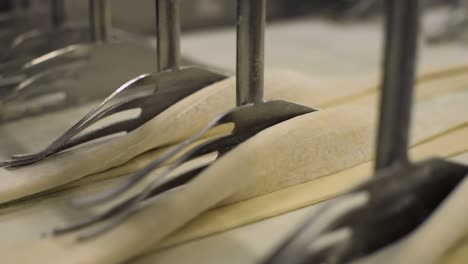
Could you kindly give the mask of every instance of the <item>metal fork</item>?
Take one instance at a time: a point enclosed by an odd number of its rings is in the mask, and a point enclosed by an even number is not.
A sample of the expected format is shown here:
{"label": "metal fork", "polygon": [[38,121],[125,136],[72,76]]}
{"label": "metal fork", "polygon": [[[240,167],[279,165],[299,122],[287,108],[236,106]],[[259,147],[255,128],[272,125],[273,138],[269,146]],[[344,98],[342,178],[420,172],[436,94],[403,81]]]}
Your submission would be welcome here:
{"label": "metal fork", "polygon": [[[22,75],[24,80],[53,67],[60,67],[66,64],[70,61],[85,60],[88,55],[84,52],[79,52],[78,48],[86,49],[86,45],[80,45],[78,44],[108,42],[115,39],[114,34],[115,29],[112,29],[110,19],[110,8],[108,0],[89,0],[89,27],[79,27],[79,28],[64,26],[64,21],[65,13],[63,0],[51,0],[51,11],[52,29],[43,31],[35,30],[19,35],[11,44],[4,59],[5,63],[0,64],[0,74],[5,78],[14,78]],[[65,52],[71,49],[77,50],[75,52]]]}
{"label": "metal fork", "polygon": [[[5,61],[23,59],[30,59],[67,46],[80,43],[86,43],[96,41],[96,35],[103,39],[110,39],[114,40],[126,37],[120,30],[111,29],[109,24],[99,30],[98,27],[106,23],[110,23],[110,9],[108,0],[88,0],[89,14],[89,26],[73,26],[64,24],[66,15],[64,3],[65,0],[50,0],[51,4],[50,13],[51,27],[43,29],[37,29],[26,32],[17,36],[12,42],[3,59]],[[99,35],[103,29],[108,36]]]}
{"label": "metal fork", "polygon": [[154,181],[150,183],[139,193],[121,202],[100,214],[69,226],[55,229],[54,234],[63,234],[96,224],[102,224],[92,231],[79,236],[80,241],[89,239],[110,230],[133,214],[136,210],[141,209],[141,202],[168,190],[184,184],[196,177],[215,161],[209,162],[179,175],[168,179],[168,177],[180,164],[208,153],[217,152],[217,159],[244,141],[261,131],[276,124],[304,114],[310,113],[317,110],[308,107],[284,101],[277,101],[263,102],[264,33],[265,21],[266,0],[251,1],[247,0],[238,0],[237,41],[237,81],[236,85],[237,107],[220,115],[209,123],[206,127],[193,136],[185,140],[167,151],[143,169],[133,174],[118,187],[107,192],[86,198],[75,200],[73,204],[80,207],[94,205],[111,200],[124,193],[146,177],[150,172],[159,167],[166,161],[205,135],[208,131],[217,126],[229,123],[235,124],[233,131],[215,138],[190,149],[165,169]]}
{"label": "metal fork", "polygon": [[[128,45],[124,43],[117,45],[106,45],[107,52],[98,44],[110,42],[108,37],[109,33],[104,33],[111,31],[109,8],[107,0],[90,0],[90,23],[90,28],[87,34],[89,38],[93,39],[92,43],[70,45],[60,49],[55,50],[33,59],[26,58],[22,58],[8,65],[3,70],[7,71],[7,75],[2,78],[3,80],[0,86],[0,102],[3,111],[0,116],[0,121],[7,121],[24,115],[23,111],[18,111],[16,105],[28,106],[29,101],[48,94],[57,93],[66,93],[66,105],[73,105],[77,102],[84,102],[96,97],[99,93],[89,87],[86,82],[79,82],[83,86],[78,89],[72,85],[55,85],[54,82],[75,81],[77,72],[83,69],[85,65],[92,65],[98,61],[111,61],[112,57],[107,54],[122,45]],[[60,27],[64,14],[63,0],[53,0],[52,14],[54,25]],[[100,77],[100,73],[96,71],[95,76],[91,76],[87,79],[95,79]],[[8,71],[15,69],[14,75],[8,75]],[[103,17],[100,19],[96,19],[92,17]],[[8,111],[11,107],[14,110]]]}
{"label": "metal fork", "polygon": [[[44,149],[36,153],[30,154],[14,155],[11,160],[0,162],[0,167],[5,166],[11,167],[29,164],[39,161],[48,156],[58,152],[102,137],[124,132],[129,132],[139,127],[182,99],[208,85],[226,78],[226,75],[200,67],[180,67],[180,25],[178,0],[156,0],[157,12],[157,38],[158,46],[157,53],[158,73],[141,75],[129,81],[120,87],[56,140]],[[79,135],[78,134],[97,122],[111,115],[131,109],[141,109],[140,115],[136,118],[122,121],[118,121],[98,129]],[[155,87],[153,92],[149,95],[125,100],[105,108],[106,104],[124,91],[134,90],[151,85]]]}
{"label": "metal fork", "polygon": [[[29,83],[33,80],[38,79],[37,75],[43,74],[43,72],[55,67],[61,67],[65,66],[69,63],[86,60],[89,56],[91,51],[89,45],[78,45],[76,44],[87,42],[91,39],[95,42],[108,41],[108,37],[100,35],[96,32],[100,29],[106,28],[106,32],[110,30],[109,16],[98,21],[90,19],[90,26],[85,30],[81,30],[80,37],[69,38],[68,34],[60,34],[60,37],[66,39],[66,41],[50,41],[53,37],[41,35],[41,31],[32,31],[19,36],[15,40],[12,44],[11,52],[16,49],[12,48],[25,43],[32,43],[31,46],[40,45],[35,38],[37,38],[43,42],[47,42],[42,44],[47,46],[37,50],[32,47],[26,47],[23,49],[34,55],[28,56],[21,56],[21,54],[9,54],[12,59],[0,65],[0,73],[5,81],[0,84],[0,89],[9,91],[14,94],[16,86],[24,86],[23,82]],[[51,17],[53,28],[52,32],[60,30],[63,25],[65,13],[63,0],[51,0]],[[108,3],[104,0],[89,0],[90,10],[89,18],[104,16],[109,12]],[[4,101],[8,99],[4,97],[0,97]],[[39,84],[33,83],[37,86]]]}
{"label": "metal fork", "polygon": [[386,39],[383,82],[380,103],[380,112],[374,177],[329,204],[305,223],[270,257],[264,262],[265,264],[288,263],[345,263],[370,254],[402,237],[422,223],[441,202],[463,179],[468,173],[468,166],[437,159],[431,159],[413,164],[408,157],[408,144],[414,76],[419,14],[418,0],[387,0]]}
{"label": "metal fork", "polygon": [[346,194],[332,201],[309,219],[263,263],[268,264],[290,263],[294,264],[313,263],[348,263],[359,258],[364,257],[394,242],[403,237],[419,226],[440,204],[447,196],[468,174],[468,166],[445,161],[440,159],[429,159],[409,166],[401,167],[391,167],[380,170],[373,179],[355,188]]}

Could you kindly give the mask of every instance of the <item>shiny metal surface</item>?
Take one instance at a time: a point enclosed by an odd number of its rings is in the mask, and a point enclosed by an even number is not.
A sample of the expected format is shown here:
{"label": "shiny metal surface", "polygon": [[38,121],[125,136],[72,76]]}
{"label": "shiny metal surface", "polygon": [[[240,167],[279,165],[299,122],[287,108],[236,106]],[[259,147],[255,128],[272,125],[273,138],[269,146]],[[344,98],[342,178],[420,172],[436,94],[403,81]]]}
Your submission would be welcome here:
{"label": "shiny metal surface", "polygon": [[111,15],[110,4],[109,0],[89,0],[89,5],[90,33],[92,41],[99,43],[100,42],[106,42],[109,40],[110,36],[109,36],[112,28],[111,23]]}
{"label": "shiny metal surface", "polygon": [[[124,40],[135,36],[116,29],[112,31],[111,24],[111,16],[110,5],[107,1],[101,0],[89,0],[89,25],[73,24],[65,24],[63,20],[65,15],[60,12],[64,12],[63,7],[57,3],[52,5],[52,23],[57,26],[52,27],[36,28],[17,35],[4,52],[3,63],[8,68],[12,67],[7,65],[12,61],[20,59],[24,60],[34,58],[64,47],[75,44],[88,43],[94,41],[98,43],[103,41],[114,40]],[[13,68],[9,73],[16,71],[21,73],[21,68]],[[0,71],[1,76],[9,72]]]}
{"label": "shiny metal surface", "polygon": [[266,0],[258,0],[254,1],[246,0],[239,0],[237,8],[238,15],[237,26],[237,64],[236,62],[237,84],[236,93],[237,97],[236,101],[238,106],[250,103],[260,103],[263,99],[264,71],[264,35],[266,19]]}
{"label": "shiny metal surface", "polygon": [[178,0],[155,0],[156,10],[156,33],[157,49],[158,71],[175,70],[179,70],[181,65],[180,44],[180,5]]}
{"label": "shiny metal surface", "polygon": [[408,163],[408,154],[407,154],[409,135],[409,128],[411,116],[412,98],[415,73],[415,68],[416,52],[418,36],[419,10],[418,1],[396,1],[392,0],[387,2],[387,8],[385,30],[386,38],[384,50],[384,62],[382,86],[380,101],[379,122],[377,137],[377,151],[375,165],[376,170],[399,164],[403,164]]}

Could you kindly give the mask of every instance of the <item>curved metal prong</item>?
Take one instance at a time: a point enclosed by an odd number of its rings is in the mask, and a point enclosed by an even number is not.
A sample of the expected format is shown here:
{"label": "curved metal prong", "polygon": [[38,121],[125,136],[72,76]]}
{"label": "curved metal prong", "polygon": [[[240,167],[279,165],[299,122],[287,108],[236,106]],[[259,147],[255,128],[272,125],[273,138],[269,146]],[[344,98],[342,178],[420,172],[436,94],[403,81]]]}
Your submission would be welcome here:
{"label": "curved metal prong", "polygon": [[[113,105],[107,108],[94,116],[78,127],[73,130],[69,129],[66,133],[68,133],[67,137],[62,139],[60,143],[58,143],[54,149],[50,149],[46,155],[48,156],[56,153],[104,136],[115,134],[121,132],[127,132],[133,130],[135,126],[134,124],[134,119],[126,120],[99,128],[86,133],[80,136],[76,136],[86,129],[107,117],[120,112],[137,108],[142,100],[146,99],[145,96],[130,99]],[[17,160],[22,159],[29,159],[39,157],[38,153],[34,154],[21,154],[13,155],[12,157]]]}
{"label": "curved metal prong", "polygon": [[309,263],[344,263],[342,259],[343,252],[349,247],[352,242],[352,236],[353,230],[348,227],[344,227],[327,233],[322,235],[318,238],[310,245],[307,248],[305,254],[310,255],[306,257]]}
{"label": "curved metal prong", "polygon": [[59,228],[55,228],[52,232],[53,235],[59,235],[67,233],[78,230],[82,228],[86,227],[101,221],[113,216],[118,213],[121,209],[126,207],[135,197],[134,195],[133,197],[109,209],[102,213],[85,219],[81,221],[76,222],[76,223],[65,227]]}
{"label": "curved metal prong", "polygon": [[88,58],[91,54],[91,47],[87,44],[80,44],[76,45],[72,45],[59,49],[49,52],[43,55],[39,56],[35,58],[23,58],[8,62],[3,65],[1,69],[3,74],[14,75],[26,75],[30,76],[41,72],[47,69],[57,66],[62,66],[67,63]]}
{"label": "curved metal prong", "polygon": [[[334,247],[334,241],[320,240],[323,237],[335,231],[340,228],[347,228],[341,224],[353,217],[355,212],[363,209],[368,205],[370,198],[368,193],[363,192],[354,194],[347,194],[330,202],[312,215],[310,219],[303,223],[263,264],[278,264],[287,263],[296,264],[308,262],[307,259],[316,259],[324,254],[329,253]],[[348,235],[342,236],[334,237],[340,241],[349,241]],[[318,261],[312,261],[309,263],[315,263]],[[314,243],[319,240],[318,244]],[[339,239],[344,237],[344,240]]]}
{"label": "curved metal prong", "polygon": [[[173,189],[182,185],[188,182],[198,175],[202,171],[215,162],[213,161],[206,164],[204,164],[174,177],[166,181],[152,187],[151,190],[145,198],[140,201],[136,200],[140,197],[136,195],[132,197],[123,203],[117,208],[113,218],[109,218],[112,217],[108,215],[104,218],[111,220],[106,225],[106,223],[100,228],[98,228],[90,232],[80,235],[77,240],[80,242],[88,240],[100,235],[110,230],[114,227],[121,223],[135,212],[141,208],[141,202],[145,199],[150,197],[154,197],[161,194],[166,191]],[[162,180],[166,176],[161,175]],[[119,210],[123,210],[119,213]],[[86,225],[88,226],[92,224]],[[100,220],[96,221],[99,222]]]}
{"label": "curved metal prong", "polygon": [[9,87],[10,91],[5,94],[1,99],[1,103],[10,104],[16,100],[24,100],[33,96],[34,94],[42,96],[48,93],[60,92],[62,89],[53,85],[48,84],[48,82],[56,82],[57,80],[72,79],[73,71],[77,64],[69,64],[63,67],[52,69],[47,71],[41,72],[27,78],[15,84],[14,83]]}
{"label": "curved metal prong", "polygon": [[20,75],[16,75],[18,76],[15,76],[3,78],[0,79],[0,100],[3,101],[3,98],[9,94],[9,93],[15,89],[15,87],[23,81],[25,77]]}
{"label": "curved metal prong", "polygon": [[69,140],[87,127],[91,126],[92,124],[105,117],[117,112],[117,110],[125,110],[135,108],[142,99],[141,97],[132,99],[119,104],[114,105],[108,108],[104,111],[100,113],[99,112],[108,102],[124,91],[145,85],[149,82],[154,82],[153,78],[151,74],[146,74],[133,79],[120,87],[114,92],[88,113],[61,136],[53,142],[47,147],[41,151],[33,154],[16,155],[13,160],[0,163],[0,166],[16,166],[28,164],[35,162],[49,155],[61,147]]}
{"label": "curved metal prong", "polygon": [[93,141],[98,139],[124,132],[127,133],[133,130],[139,126],[139,122],[136,122],[136,118],[122,121],[105,126],[101,128],[90,131],[80,136],[73,138],[65,143],[50,155],[75,147],[79,145]]}
{"label": "curved metal prong", "polygon": [[[102,192],[97,195],[84,197],[74,201],[73,204],[79,207],[90,206],[107,201],[121,194],[135,185],[146,177],[150,172],[159,167],[182,150],[202,137],[212,128],[220,124],[223,118],[231,112],[229,111],[217,117],[198,133],[168,150],[155,160],[150,163],[141,170],[135,173],[130,177],[126,181],[116,188],[106,192]],[[191,157],[192,153],[214,141],[209,141],[196,147],[179,158],[171,165],[170,165],[168,169],[172,169],[184,162]]]}
{"label": "curved metal prong", "polygon": [[[108,220],[112,218],[112,222],[102,228],[81,236],[77,239],[80,241],[86,240],[109,230],[114,226],[121,222],[133,212],[137,208],[136,204],[138,203],[139,196],[138,194],[130,197],[116,205],[99,214],[83,220],[69,226],[55,229],[51,232],[55,235],[60,235],[64,234],[88,227],[97,223]],[[200,165],[180,174],[175,176],[168,180],[163,182],[154,188],[152,192],[150,193],[152,197],[160,194],[164,192],[182,185],[194,178],[199,172],[211,165],[213,161]],[[165,178],[168,173],[160,174],[161,179]]]}

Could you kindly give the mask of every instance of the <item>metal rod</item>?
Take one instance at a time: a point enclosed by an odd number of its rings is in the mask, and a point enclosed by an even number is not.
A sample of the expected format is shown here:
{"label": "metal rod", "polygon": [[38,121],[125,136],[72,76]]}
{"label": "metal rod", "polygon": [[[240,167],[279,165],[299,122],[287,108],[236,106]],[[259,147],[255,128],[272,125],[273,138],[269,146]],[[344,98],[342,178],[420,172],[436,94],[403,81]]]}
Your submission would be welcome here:
{"label": "metal rod", "polygon": [[110,4],[108,0],[89,0],[89,15],[90,23],[91,39],[96,42],[105,42],[109,40],[111,28],[112,28],[111,23],[111,17]]}
{"label": "metal rod", "polygon": [[412,98],[414,82],[416,53],[418,40],[419,10],[418,0],[387,0],[386,23],[385,28],[386,34],[385,38],[383,80],[380,102],[380,113],[377,140],[377,146],[375,168],[377,170],[399,163],[408,163],[408,145],[411,115]]}
{"label": "metal rod", "polygon": [[238,0],[237,13],[237,40],[236,85],[236,101],[238,106],[250,103],[258,103],[263,101],[264,77],[264,38],[266,18],[266,0]]}
{"label": "metal rod", "polygon": [[56,28],[61,27],[64,23],[66,18],[66,14],[64,0],[51,0],[51,9],[52,26]]}
{"label": "metal rod", "polygon": [[180,45],[180,21],[179,0],[156,0],[156,25],[157,47],[157,66],[159,71],[170,70],[178,70],[181,64]]}

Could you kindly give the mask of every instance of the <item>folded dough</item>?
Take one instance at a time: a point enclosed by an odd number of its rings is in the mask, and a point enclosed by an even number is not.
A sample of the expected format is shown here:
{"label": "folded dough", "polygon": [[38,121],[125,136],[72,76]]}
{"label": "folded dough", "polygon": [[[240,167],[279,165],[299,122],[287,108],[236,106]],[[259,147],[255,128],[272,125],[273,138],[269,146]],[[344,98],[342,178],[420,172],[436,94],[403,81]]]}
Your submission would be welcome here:
{"label": "folded dough", "polygon": [[[176,245],[184,242],[217,233],[272,217],[321,202],[336,196],[367,179],[372,175],[373,162],[369,161],[345,170],[273,192],[229,205],[215,208],[205,212],[162,242],[155,245],[155,249],[163,248]],[[411,151],[412,157],[418,160],[428,158],[436,154],[441,157],[451,157],[468,150],[468,141],[465,140],[468,134],[468,124],[461,128],[444,134],[438,137],[415,146]],[[458,156],[452,159],[462,163],[461,157],[465,157],[465,164],[468,164],[468,152],[464,155]]]}
{"label": "folded dough", "polygon": [[[75,150],[67,151],[46,159],[38,163],[18,168],[0,169],[0,204],[45,191],[102,171],[121,165],[140,154],[152,149],[176,143],[198,131],[215,116],[233,107],[235,99],[234,79],[230,78],[209,86],[182,100],[139,128],[124,136],[109,142],[84,146]],[[289,71],[278,70],[265,73],[265,100],[281,99],[313,107],[338,104],[346,100],[356,98],[370,93],[374,90],[372,78],[360,80],[350,86],[349,81],[329,82],[321,80],[313,80],[303,75]],[[465,71],[464,67],[456,67],[425,75],[421,78],[430,79],[442,73],[446,76],[457,75]]]}
{"label": "folded dough", "polygon": [[[114,140],[100,144],[93,144],[59,154],[32,165],[17,168],[5,169],[0,169],[0,203],[6,202],[30,195],[77,180],[85,176],[105,170],[122,164],[147,150],[169,145],[177,142],[197,132],[213,118],[219,114],[233,107],[235,103],[235,81],[233,77],[211,85],[182,100],[139,128],[124,136]],[[323,89],[322,81],[315,81],[305,76],[288,71],[273,71],[266,75],[266,84],[265,95],[266,99],[279,98],[312,105],[314,101],[320,103],[322,98],[327,101],[347,93],[339,93],[326,97],[327,89]],[[366,89],[361,85],[355,85],[361,89]]]}
{"label": "folded dough", "polygon": [[[466,110],[464,102],[464,93],[456,93],[459,90],[467,90],[460,78],[453,78],[447,79],[442,82],[436,81],[424,85],[425,87],[418,92],[417,99],[422,100],[431,101],[431,103],[421,105],[415,113],[418,123],[415,127],[413,139],[418,140],[419,134],[421,138],[426,138],[430,135],[437,135],[446,129],[450,129],[464,123],[466,118],[458,114]],[[145,154],[134,159],[128,164],[85,178],[84,180],[89,180],[89,178],[102,179],[117,175],[122,175],[133,172],[141,168],[146,164],[157,157],[161,151],[157,150]],[[341,107],[351,111],[358,109],[360,105],[367,105],[372,110],[371,104],[375,104],[375,95],[361,97]],[[369,111],[359,116],[366,120],[362,122],[369,122],[365,126],[372,129],[366,131],[372,133],[375,126],[373,115],[375,111]],[[436,97],[442,92],[454,92],[458,95],[443,97]],[[367,139],[373,136],[368,134],[360,142],[368,141],[364,144],[372,145],[373,141]],[[338,134],[330,132],[330,141],[335,140],[334,136]],[[276,148],[280,151],[284,149],[294,149],[286,146]],[[452,104],[452,108],[444,108],[444,104]],[[334,127],[334,125],[327,124],[323,124],[322,127]],[[352,138],[343,137],[343,141],[346,142]],[[292,125],[290,125],[290,130],[298,130]],[[325,167],[332,167],[325,164],[318,162]],[[284,137],[280,134],[275,134],[279,138]],[[438,122],[438,126],[434,126],[433,122]],[[73,185],[80,185],[80,180]],[[261,184],[254,184],[256,189]],[[294,138],[301,139],[297,134]],[[468,82],[468,75],[465,75],[463,79],[467,78]],[[354,134],[350,133],[344,136],[350,136]],[[272,178],[282,178],[280,177],[268,176]],[[302,141],[297,143],[302,146]],[[312,136],[307,136],[306,138],[312,138]],[[284,187],[285,183],[279,185]],[[337,119],[332,122],[339,122]],[[330,142],[324,142],[325,145]],[[259,193],[265,193],[263,190]],[[367,159],[371,158],[367,155]]]}
{"label": "folded dough", "polygon": [[[295,118],[266,130],[237,147],[188,184],[158,197],[147,203],[147,208],[136,213],[132,218],[108,233],[86,243],[77,243],[73,240],[76,234],[38,239],[41,232],[49,230],[35,224],[35,216],[27,214],[27,210],[20,210],[0,217],[0,222],[11,220],[8,232],[13,232],[12,226],[28,230],[29,239],[3,246],[2,258],[8,263],[13,260],[17,263],[31,263],[39,261],[50,263],[113,263],[124,260],[151,249],[156,243],[200,214],[222,202],[227,204],[284,188],[292,185],[322,177],[360,164],[371,159],[371,138],[373,137],[375,104],[367,105],[347,105],[317,112]],[[468,91],[455,93],[420,103],[414,120],[416,128],[413,134],[412,144],[426,140],[449,129],[467,123],[466,117],[456,114],[466,110],[465,102],[468,98]],[[62,222],[72,222],[73,215],[61,209],[52,206],[48,208],[35,209],[42,213],[48,213],[52,216],[42,218],[42,223],[49,220],[49,225],[59,218]],[[42,229],[30,235],[31,229]],[[430,122],[437,128],[428,128]],[[17,219],[22,219],[23,223],[16,223]],[[420,123],[423,129],[417,129]]]}

